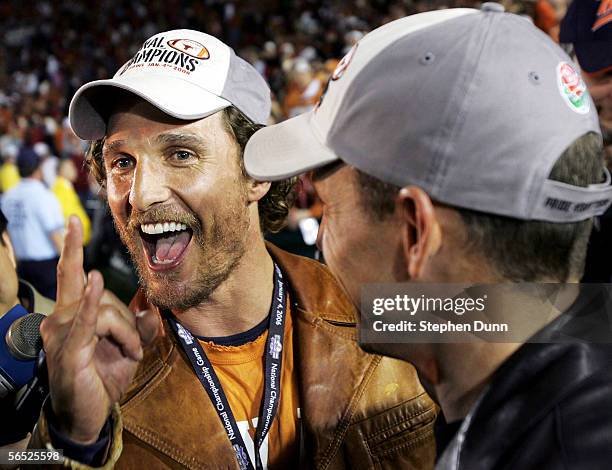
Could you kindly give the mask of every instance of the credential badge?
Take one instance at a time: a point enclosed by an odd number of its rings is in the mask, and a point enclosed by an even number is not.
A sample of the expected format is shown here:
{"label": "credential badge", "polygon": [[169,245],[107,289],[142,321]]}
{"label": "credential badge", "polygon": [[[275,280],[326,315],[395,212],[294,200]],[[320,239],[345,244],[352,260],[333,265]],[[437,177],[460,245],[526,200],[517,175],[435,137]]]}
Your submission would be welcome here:
{"label": "credential badge", "polygon": [[178,324],[177,325],[177,330],[178,336],[182,338],[187,345],[191,345],[193,342],[193,337],[190,332],[185,329],[182,325]]}
{"label": "credential badge", "polygon": [[270,339],[269,353],[275,360],[279,360],[279,355],[282,350],[282,346],[281,339],[280,335],[276,334]]}

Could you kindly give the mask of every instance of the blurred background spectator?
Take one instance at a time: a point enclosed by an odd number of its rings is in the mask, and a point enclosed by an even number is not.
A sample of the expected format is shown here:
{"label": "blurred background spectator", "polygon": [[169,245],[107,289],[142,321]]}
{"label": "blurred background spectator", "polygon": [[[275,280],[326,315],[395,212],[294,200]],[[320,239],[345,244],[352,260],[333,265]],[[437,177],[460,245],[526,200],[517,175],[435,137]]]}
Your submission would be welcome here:
{"label": "blurred background spectator", "polygon": [[288,84],[283,105],[283,114],[285,118],[290,118],[311,110],[312,110],[321,97],[325,83],[326,76],[318,75],[308,61],[304,58],[299,58],[293,62],[288,78]]}
{"label": "blurred background spectator", "polygon": [[14,250],[7,229],[8,221],[0,209],[0,318],[4,315],[16,305],[20,304],[29,312],[35,312],[42,313],[46,315],[50,314],[53,310],[55,303],[51,300],[43,296],[34,289],[32,285],[22,279],[19,279],[16,271],[17,267],[17,263]]}
{"label": "blurred background spectator", "polygon": [[63,244],[64,219],[58,201],[44,183],[43,168],[47,157],[43,157],[31,147],[22,147],[17,157],[17,167],[21,180],[3,195],[0,206],[8,221],[8,230],[14,249],[19,277],[29,282],[45,297],[56,299],[56,267]]}
{"label": "blurred background spectator", "polygon": [[54,174],[53,182],[49,186],[60,204],[65,221],[71,215],[75,215],[80,218],[83,229],[83,238],[85,247],[91,239],[91,223],[89,217],[85,211],[75,190],[73,184],[77,180],[78,174],[77,169],[72,159],[65,159],[58,163],[58,166]]}
{"label": "blurred background spectator", "polygon": [[[87,145],[73,134],[66,119],[70,100],[77,88],[86,81],[107,78],[135,53],[144,39],[162,30],[181,28],[197,29],[219,37],[255,66],[269,82],[273,95],[272,122],[309,110],[316,105],[334,68],[346,52],[367,32],[383,24],[406,15],[438,8],[457,7],[478,7],[482,2],[470,0],[359,0],[352,2],[333,0],[184,1],[168,0],[162,2],[114,1],[43,0],[43,1],[0,1],[0,27],[3,35],[0,50],[0,192],[6,192],[19,181],[15,160],[20,148],[32,147],[45,158],[44,181],[60,201],[64,216],[76,212],[86,228],[86,240],[92,239],[85,256],[88,267],[103,269],[106,281],[122,286],[128,300],[135,285],[135,278],[123,248],[114,234],[113,226],[98,188],[84,167],[84,155]],[[296,207],[291,213],[287,230],[271,237],[284,248],[312,257],[320,208],[309,182],[303,179]],[[567,8],[567,0],[502,0],[506,10],[523,15],[553,37],[558,38],[559,24]]]}
{"label": "blurred background spectator", "polygon": [[0,168],[0,193],[4,193],[18,184],[20,178],[16,163],[18,149],[16,145],[12,143],[7,143],[0,148],[0,154],[2,158],[2,162]]}

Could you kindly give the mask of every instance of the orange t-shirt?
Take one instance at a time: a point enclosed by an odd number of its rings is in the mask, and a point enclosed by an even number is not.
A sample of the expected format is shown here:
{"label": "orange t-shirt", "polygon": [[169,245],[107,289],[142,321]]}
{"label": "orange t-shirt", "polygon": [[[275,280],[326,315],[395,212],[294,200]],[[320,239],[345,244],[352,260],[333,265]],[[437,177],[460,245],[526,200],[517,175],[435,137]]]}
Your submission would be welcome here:
{"label": "orange t-shirt", "polygon": [[[263,395],[264,379],[264,356],[268,334],[267,330],[253,341],[237,346],[225,346],[199,340],[220,381],[250,456],[251,462],[255,463],[254,438]],[[299,400],[297,378],[294,368],[293,332],[290,310],[290,301],[287,297],[287,306],[280,387],[280,401],[276,415],[261,448],[261,455],[263,468],[289,468],[299,460]]]}

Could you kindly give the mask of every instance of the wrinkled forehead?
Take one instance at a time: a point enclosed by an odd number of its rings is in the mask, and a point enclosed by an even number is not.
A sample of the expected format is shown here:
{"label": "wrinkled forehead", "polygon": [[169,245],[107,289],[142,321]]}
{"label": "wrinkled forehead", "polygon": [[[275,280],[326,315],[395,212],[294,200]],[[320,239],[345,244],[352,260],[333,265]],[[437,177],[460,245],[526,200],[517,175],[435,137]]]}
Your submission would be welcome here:
{"label": "wrinkled forehead", "polygon": [[106,134],[101,148],[102,156],[107,157],[118,152],[132,151],[129,149],[137,149],[156,152],[166,151],[170,148],[180,148],[189,150],[200,156],[216,154],[220,155],[228,152],[233,155],[238,153],[235,136],[227,124],[223,110],[200,119],[190,120],[181,120],[168,115],[144,100],[130,98],[129,102],[124,102],[117,106],[109,117]]}
{"label": "wrinkled forehead", "polygon": [[[181,120],[167,115],[143,100],[117,109],[110,117],[105,138],[105,150],[112,142],[120,140],[125,143],[135,143],[139,141],[146,141],[150,143],[169,144],[170,140],[163,136],[184,136],[183,144],[194,144],[190,146],[206,147],[206,153],[210,152],[235,143],[235,138],[226,125],[222,111],[201,119],[191,120]],[[180,146],[176,138],[173,142]]]}
{"label": "wrinkled forehead", "polygon": [[131,93],[121,92],[116,100],[109,104],[107,115],[107,128],[106,137],[113,133],[118,125],[125,116],[138,116],[144,119],[158,123],[179,126],[188,124],[195,121],[186,121],[175,118],[163,112],[145,100]]}

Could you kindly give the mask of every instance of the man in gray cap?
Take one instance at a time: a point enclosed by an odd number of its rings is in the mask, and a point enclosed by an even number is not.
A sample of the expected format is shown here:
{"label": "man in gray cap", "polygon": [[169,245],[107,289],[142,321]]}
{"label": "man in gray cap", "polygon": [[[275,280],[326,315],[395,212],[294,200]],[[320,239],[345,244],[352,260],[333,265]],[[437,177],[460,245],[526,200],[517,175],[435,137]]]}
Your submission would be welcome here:
{"label": "man in gray cap", "polygon": [[[580,279],[592,219],[612,204],[611,178],[602,161],[602,141],[595,108],[576,67],[562,50],[525,19],[505,13],[500,5],[487,3],[480,10],[454,9],[424,13],[394,21],[366,35],[340,63],[317,110],[256,132],[245,149],[246,172],[260,181],[284,178],[310,170],[324,209],[318,241],[329,267],[359,307],[362,285],[372,283],[494,283],[541,282],[576,283]],[[446,420],[437,430],[440,469],[606,468],[612,461],[612,342],[609,292],[585,299],[582,290],[569,283],[564,309],[541,319],[544,329],[528,331],[542,344],[500,343],[368,343],[363,347],[414,363],[421,379],[439,403]],[[601,321],[585,329],[607,345],[582,342],[554,344],[547,340],[570,324],[587,299],[587,311]],[[502,308],[516,299],[501,295]]]}
{"label": "man in gray cap", "polygon": [[263,231],[280,229],[291,203],[292,179],[271,183],[256,183],[243,172],[242,152],[249,137],[267,122],[271,105],[269,88],[257,71],[216,38],[193,30],[174,30],[154,35],[111,79],[88,83],[78,90],[70,106],[70,122],[77,136],[94,142],[89,160],[96,179],[104,186],[115,225],[138,270],[142,287],[129,310],[104,290],[100,273],[90,272],[85,285],[81,249],[82,231],[77,220],[71,218],[59,266],[57,309],[41,326],[49,373],[50,397],[30,447],[64,449],[66,465],[89,464],[120,468],[296,468],[301,462],[309,468],[430,468],[434,460],[432,429],[437,408],[423,391],[410,364],[365,353],[357,346],[354,307],[323,265],[284,252],[264,242]]}

